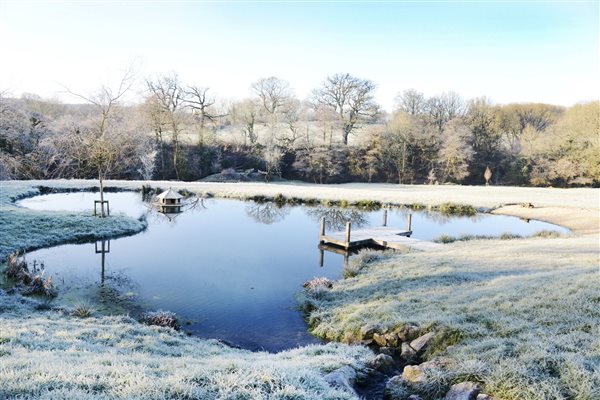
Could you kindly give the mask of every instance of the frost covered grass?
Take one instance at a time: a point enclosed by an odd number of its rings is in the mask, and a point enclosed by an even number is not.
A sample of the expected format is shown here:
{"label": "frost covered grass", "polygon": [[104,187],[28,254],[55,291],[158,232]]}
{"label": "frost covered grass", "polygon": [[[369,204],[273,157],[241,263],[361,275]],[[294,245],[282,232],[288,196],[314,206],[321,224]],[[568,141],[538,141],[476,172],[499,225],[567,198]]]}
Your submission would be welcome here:
{"label": "frost covered grass", "polygon": [[[343,366],[350,366],[360,371],[372,357],[372,352],[364,347],[333,344],[301,348],[276,354],[256,353],[232,348],[216,341],[192,338],[168,328],[145,325],[126,317],[96,317],[90,307],[83,304],[72,310],[53,310],[49,305],[15,295],[8,295],[0,289],[0,398],[41,399],[112,399],[116,398],[139,399],[352,399],[354,395],[331,386],[324,378],[325,374]],[[2,182],[0,193],[0,259],[5,259],[16,250],[27,250],[69,242],[98,239],[137,232],[145,228],[146,223],[124,216],[115,216],[102,219],[83,213],[43,212],[20,208],[14,204],[14,200],[39,194],[38,184],[65,189],[90,187],[90,182],[59,181],[55,182]],[[153,315],[164,322],[167,314]]]}
{"label": "frost covered grass", "polygon": [[74,318],[67,317],[58,311],[35,311],[35,303],[28,299],[4,294],[0,290],[0,398],[40,399],[199,399],[352,399],[352,395],[330,386],[323,378],[324,374],[345,365],[361,370],[372,353],[363,347],[334,344],[301,348],[275,354],[250,352],[231,348],[217,341],[192,338],[171,329],[142,325],[127,317]]}
{"label": "frost covered grass", "polygon": [[[486,235],[463,234],[458,236],[446,235],[441,235],[438,237],[433,239],[434,242],[439,243],[452,243],[458,241],[485,240],[492,240],[496,239],[503,240],[508,240],[519,239],[523,237],[521,235],[515,234],[509,232],[505,232],[498,236]],[[528,237],[547,238],[557,238],[567,236],[557,231],[542,230],[536,232]]]}
{"label": "frost covered grass", "polygon": [[[89,241],[124,235],[134,234],[146,228],[147,224],[145,220],[138,220],[122,215],[111,216],[103,219],[94,216],[90,213],[81,213],[53,211],[37,211],[16,206],[14,202],[20,199],[41,194],[35,182],[0,182],[0,225],[2,229],[0,233],[0,260],[6,259],[8,255],[16,251],[25,251],[67,243]],[[73,186],[57,184],[58,187],[68,188]],[[39,184],[48,184],[52,181],[40,181]],[[90,185],[90,181],[85,187]]]}
{"label": "frost covered grass", "polygon": [[444,250],[428,253],[409,253],[367,264],[356,277],[337,282],[332,289],[315,301],[309,317],[312,332],[322,337],[337,340],[356,336],[363,325],[378,323],[392,330],[407,323],[438,331],[443,327],[449,332],[447,343],[454,346],[431,346],[427,357],[447,356],[453,361],[445,370],[435,369],[429,371],[428,387],[421,392],[435,398],[435,393],[443,393],[453,383],[468,379],[483,383],[486,393],[501,399],[600,399],[600,296],[598,290],[599,241],[596,235],[572,238],[540,239],[536,238],[506,241],[492,240],[452,243]]}

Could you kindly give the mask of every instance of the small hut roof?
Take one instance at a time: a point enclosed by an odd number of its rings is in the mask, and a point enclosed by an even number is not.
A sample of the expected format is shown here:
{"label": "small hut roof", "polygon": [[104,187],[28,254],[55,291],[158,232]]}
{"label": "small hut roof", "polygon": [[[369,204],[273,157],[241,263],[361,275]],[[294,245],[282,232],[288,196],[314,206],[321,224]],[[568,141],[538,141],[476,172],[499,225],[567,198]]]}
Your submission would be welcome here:
{"label": "small hut roof", "polygon": [[169,189],[163,192],[156,197],[161,200],[166,199],[180,199],[184,197],[180,195],[180,194],[174,191],[170,188]]}

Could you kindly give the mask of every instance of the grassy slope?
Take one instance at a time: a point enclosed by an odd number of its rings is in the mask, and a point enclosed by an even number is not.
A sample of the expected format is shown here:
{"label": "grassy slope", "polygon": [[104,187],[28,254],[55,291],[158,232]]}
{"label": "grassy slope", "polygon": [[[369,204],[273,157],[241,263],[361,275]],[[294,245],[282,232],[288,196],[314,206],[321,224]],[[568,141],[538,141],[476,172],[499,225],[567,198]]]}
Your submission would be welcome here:
{"label": "grassy slope", "polygon": [[230,348],[216,341],[192,338],[169,329],[144,326],[126,317],[106,317],[83,319],[65,316],[56,311],[35,311],[35,306],[26,300],[0,292],[0,398],[47,399],[234,399],[350,399],[350,395],[330,387],[323,378],[324,373],[346,364],[361,369],[372,353],[363,347],[334,344],[307,347],[274,354],[249,352]]}
{"label": "grassy slope", "polygon": [[422,326],[445,326],[460,332],[462,338],[457,344],[441,354],[452,358],[455,362],[447,371],[431,373],[435,388],[441,390],[453,382],[468,377],[484,383],[486,393],[505,399],[600,399],[600,297],[598,281],[599,250],[598,235],[570,238],[497,241],[486,240],[446,245],[446,250],[430,253],[412,253],[371,264],[357,277],[337,282],[332,292],[321,299],[318,310],[311,314],[313,332],[321,336],[340,339],[368,323],[379,322],[392,328],[408,322]]}

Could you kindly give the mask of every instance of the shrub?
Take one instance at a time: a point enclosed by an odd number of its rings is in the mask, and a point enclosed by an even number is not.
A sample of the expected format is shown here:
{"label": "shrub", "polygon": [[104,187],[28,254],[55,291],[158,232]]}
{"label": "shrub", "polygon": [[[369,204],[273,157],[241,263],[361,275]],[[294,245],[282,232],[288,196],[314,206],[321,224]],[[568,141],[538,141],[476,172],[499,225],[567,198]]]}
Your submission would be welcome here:
{"label": "shrub", "polygon": [[448,203],[443,203],[436,207],[433,208],[445,215],[471,216],[475,215],[477,211],[473,206],[461,204],[452,203],[446,202]]}
{"label": "shrub", "polygon": [[365,210],[379,210],[382,206],[381,202],[372,200],[361,200],[356,202],[352,205],[354,205],[359,208]]}

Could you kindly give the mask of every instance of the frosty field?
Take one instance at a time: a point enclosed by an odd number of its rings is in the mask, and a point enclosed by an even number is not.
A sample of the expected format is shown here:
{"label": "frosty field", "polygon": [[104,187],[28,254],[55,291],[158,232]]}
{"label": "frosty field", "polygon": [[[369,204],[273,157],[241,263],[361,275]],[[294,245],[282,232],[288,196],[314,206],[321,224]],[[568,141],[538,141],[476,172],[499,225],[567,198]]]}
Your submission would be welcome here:
{"label": "frosty field", "polygon": [[[468,241],[448,244],[440,252],[399,254],[362,266],[357,276],[336,282],[331,290],[318,299],[308,318],[312,332],[325,338],[350,342],[364,324],[379,323],[391,329],[410,322],[426,330],[449,329],[451,339],[429,350],[428,357],[447,357],[453,361],[447,368],[429,371],[427,383],[412,389],[426,398],[442,398],[450,384],[469,379],[482,383],[486,393],[500,399],[594,399],[600,395],[600,348],[598,326],[598,206],[598,189],[549,189],[442,186],[268,184],[223,184],[151,182],[153,186],[181,188],[218,197],[244,198],[257,195],[336,200],[376,200],[384,203],[437,205],[449,201],[565,225],[575,233],[571,237]],[[46,310],[33,301],[0,292],[0,397],[43,398],[353,398],[354,394],[329,386],[323,375],[347,364],[362,373],[374,353],[362,346],[339,344],[314,346],[273,354],[237,350],[210,340],[195,339],[164,328],[147,327],[127,317],[74,318],[65,310]],[[61,243],[135,233],[145,228],[145,222],[123,216],[114,216],[103,221],[83,214],[24,210],[11,203],[16,199],[37,194],[39,185],[65,189],[93,187],[94,181],[2,182],[0,189],[2,232],[0,238],[0,255],[3,259],[15,249],[32,249]],[[110,181],[107,186],[138,190],[144,182]],[[532,203],[534,208],[520,207],[520,203]]]}

